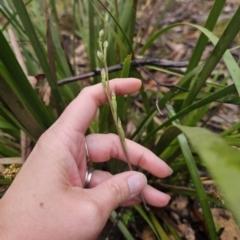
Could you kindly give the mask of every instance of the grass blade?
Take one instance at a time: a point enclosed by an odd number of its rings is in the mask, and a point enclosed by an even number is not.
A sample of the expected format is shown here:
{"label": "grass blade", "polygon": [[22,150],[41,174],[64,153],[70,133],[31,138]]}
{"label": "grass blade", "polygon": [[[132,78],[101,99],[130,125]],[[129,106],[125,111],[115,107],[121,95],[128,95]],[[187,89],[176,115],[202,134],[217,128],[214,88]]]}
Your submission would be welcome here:
{"label": "grass blade", "polygon": [[[1,84],[0,93],[1,97],[8,106],[8,101],[12,103],[12,110],[16,115],[18,112],[17,118],[21,123],[35,139],[39,137],[42,133],[44,131],[53,123],[54,119],[50,115],[47,110],[45,106],[41,103],[36,93],[32,88],[28,80],[22,70],[12,51],[2,33],[0,31],[0,46],[1,44],[0,53],[1,58],[0,67],[0,75],[1,79],[0,84]],[[26,111],[24,116],[22,111]],[[18,107],[21,105],[22,109]]]}
{"label": "grass blade", "polygon": [[[98,37],[98,35],[96,35],[95,20],[95,11],[93,6],[93,2],[92,4],[90,0],[88,3],[88,10],[89,32],[88,41],[89,41],[88,45],[89,47],[88,52],[89,50],[89,57],[91,69],[96,69],[97,65],[96,60],[96,55],[97,49],[96,44]],[[94,84],[98,83],[100,80],[100,78],[94,78]],[[93,0],[94,3],[95,0]]]}
{"label": "grass blade", "polygon": [[27,34],[34,50],[48,81],[52,91],[55,101],[57,108],[59,114],[64,110],[65,106],[63,102],[62,98],[58,89],[57,83],[55,78],[53,74],[50,69],[47,61],[45,52],[39,40],[32,23],[25,6],[22,0],[17,0],[19,1],[12,1],[19,16]]}
{"label": "grass blade", "polygon": [[[186,73],[190,72],[193,69],[197,66],[199,62],[203,52],[208,42],[208,39],[206,35],[202,33],[201,34],[198,40],[188,65]],[[215,0],[215,1],[210,13],[209,12],[208,18],[205,24],[204,28],[209,29],[207,30],[212,31],[223,8],[225,4],[226,0]],[[186,85],[183,86],[187,87]]]}
{"label": "grass blade", "polygon": [[160,237],[159,237],[157,232],[153,224],[148,216],[142,208],[141,205],[135,205],[134,207],[139,213],[147,223],[154,233],[158,240],[160,240]]}
{"label": "grass blade", "polygon": [[129,48],[128,52],[129,51],[131,51],[127,53],[130,54],[131,54],[133,59],[134,59],[134,53],[131,42],[130,41],[124,30],[123,30],[121,26],[111,13],[106,7],[100,0],[98,0],[98,1],[108,13],[114,21],[118,27],[118,28],[121,32],[124,37],[124,38],[126,41]]}
{"label": "grass blade", "polygon": [[149,212],[150,218],[155,228],[162,240],[169,240],[169,239],[166,233],[162,227],[159,223],[152,211]]}
{"label": "grass blade", "polygon": [[186,139],[184,135],[179,135],[178,138],[180,146],[188,167],[190,175],[196,189],[198,196],[203,212],[204,217],[208,228],[210,239],[214,240],[215,239],[217,240],[218,238],[216,234],[216,231],[211,212],[207,197],[205,191],[205,190],[201,182],[201,180],[198,174],[198,170],[196,166],[195,162],[188,144]]}
{"label": "grass blade", "polygon": [[[216,231],[213,219],[205,190],[202,184],[198,171],[196,164],[193,157],[189,146],[186,138],[182,133],[178,137],[178,141],[183,155],[190,174],[196,190],[203,213],[209,233],[209,236],[211,240],[217,240],[218,238],[216,234]],[[173,109],[170,105],[166,105],[170,116],[174,116],[175,114],[174,110]],[[181,133],[181,126],[177,125],[180,126],[179,128],[170,128],[171,132],[177,131]],[[172,123],[175,125],[179,123],[179,122],[180,121],[176,120]],[[167,134],[169,133],[165,133],[163,134]]]}
{"label": "grass blade", "polygon": [[188,96],[184,102],[183,107],[189,106],[194,101],[195,97],[201,89],[207,79],[210,75],[216,65],[219,61],[224,54],[225,56],[225,60],[231,75],[232,76],[237,89],[239,96],[240,94],[240,70],[237,64],[232,57],[234,64],[235,65],[228,65],[228,61],[227,57],[231,57],[231,53],[226,51],[228,47],[237,34],[240,30],[240,7],[239,7],[224,32],[222,36],[217,43],[210,56],[207,60],[201,72],[196,82],[195,80],[194,86],[191,90]]}
{"label": "grass blade", "polygon": [[[121,96],[117,97],[117,105],[118,107],[117,112],[118,116],[121,116],[122,121],[125,121],[126,119],[126,109],[128,109],[129,105],[130,96],[124,97],[125,96]],[[121,78],[125,78],[129,76],[130,67],[131,61],[131,55],[128,55],[125,59],[123,65],[123,67],[121,73]]]}
{"label": "grass blade", "polygon": [[183,109],[166,121],[163,124],[156,128],[148,134],[144,140],[144,142],[146,141],[158,131],[163,128],[170,125],[172,121],[183,116],[196,109],[210,103],[222,98],[224,96],[232,93],[235,91],[236,91],[235,85],[233,84],[216,93],[211,94],[210,96],[199,101]]}
{"label": "grass blade", "polygon": [[[40,126],[39,124],[35,119],[31,113],[24,105],[20,98],[18,97],[7,83],[5,79],[0,75],[0,88],[1,100],[14,114],[18,121],[23,125],[26,130],[27,128],[27,133],[30,133],[30,137],[35,141],[40,137],[44,130],[44,126],[41,124]],[[0,73],[1,71],[1,64],[0,66]]]}
{"label": "grass blade", "polygon": [[[126,240],[135,240],[135,239],[126,227],[121,220],[118,220],[117,226],[124,236]],[[111,217],[116,220],[117,219],[117,215],[116,211],[114,211],[111,213]]]}
{"label": "grass blade", "polygon": [[216,180],[216,184],[220,187],[226,199],[227,204],[229,208],[233,210],[233,213],[236,218],[238,224],[240,224],[240,214],[239,203],[240,193],[236,184],[236,183],[240,181],[240,172],[239,163],[240,155],[239,151],[235,150],[228,146],[226,142],[220,137],[213,133],[207,130],[200,128],[195,127],[195,128],[183,126],[177,126],[187,137],[191,143],[193,147],[204,162],[213,176]]}

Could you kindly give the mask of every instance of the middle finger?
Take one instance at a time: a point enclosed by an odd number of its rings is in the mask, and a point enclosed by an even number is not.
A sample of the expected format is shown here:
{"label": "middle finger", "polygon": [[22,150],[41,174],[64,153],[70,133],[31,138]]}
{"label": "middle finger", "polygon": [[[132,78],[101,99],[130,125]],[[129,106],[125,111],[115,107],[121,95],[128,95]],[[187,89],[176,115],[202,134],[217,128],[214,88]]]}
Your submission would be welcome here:
{"label": "middle finger", "polygon": [[[91,134],[86,137],[87,144],[89,152],[90,158],[93,162],[103,162],[108,160],[111,158],[117,158],[126,162],[127,160],[118,136],[114,134]],[[154,175],[162,178],[168,176],[172,173],[172,169],[168,165],[149,150],[146,148],[130,140],[126,139],[126,143],[128,155],[130,161],[132,165],[137,165],[153,174]]]}

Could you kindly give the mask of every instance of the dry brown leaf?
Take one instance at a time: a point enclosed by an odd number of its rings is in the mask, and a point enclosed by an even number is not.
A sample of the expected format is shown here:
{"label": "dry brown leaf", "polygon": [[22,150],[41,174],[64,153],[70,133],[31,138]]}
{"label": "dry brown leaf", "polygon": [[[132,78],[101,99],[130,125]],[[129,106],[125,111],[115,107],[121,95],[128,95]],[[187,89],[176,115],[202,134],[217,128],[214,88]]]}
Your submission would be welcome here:
{"label": "dry brown leaf", "polygon": [[40,98],[42,99],[46,106],[48,106],[50,102],[51,94],[51,89],[47,81],[46,83],[45,81],[44,85],[40,86],[39,89],[38,93]]}
{"label": "dry brown leaf", "polygon": [[213,208],[215,209],[211,209],[213,217],[215,224],[217,230],[220,230],[222,227],[223,229],[219,239],[223,240],[235,240],[240,239],[240,231],[237,226],[230,211],[223,209],[217,208]]}
{"label": "dry brown leaf", "polygon": [[144,228],[143,230],[141,238],[142,236],[142,240],[156,240],[156,238],[154,234],[150,228],[148,227]]}
{"label": "dry brown leaf", "polygon": [[193,229],[187,224],[179,224],[178,227],[181,232],[186,240],[193,240],[197,239],[195,237],[195,233]]}

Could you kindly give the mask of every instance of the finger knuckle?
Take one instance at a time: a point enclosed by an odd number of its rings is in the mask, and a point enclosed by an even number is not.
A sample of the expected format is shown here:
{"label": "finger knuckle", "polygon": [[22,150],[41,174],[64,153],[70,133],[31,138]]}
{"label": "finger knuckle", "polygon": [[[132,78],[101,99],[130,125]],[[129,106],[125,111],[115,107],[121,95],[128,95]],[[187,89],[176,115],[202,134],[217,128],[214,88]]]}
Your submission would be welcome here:
{"label": "finger knuckle", "polygon": [[82,89],[80,94],[82,95],[89,94],[89,93],[91,90],[91,86],[87,86]]}
{"label": "finger knuckle", "polygon": [[109,181],[108,186],[109,189],[111,193],[114,197],[116,200],[118,205],[125,199],[126,195],[125,190],[124,192],[123,188],[119,187],[121,186],[113,180],[111,181]]}
{"label": "finger knuckle", "polygon": [[142,167],[140,168],[145,168],[145,166],[147,162],[147,158],[145,153],[143,152],[141,153],[140,154],[138,162],[138,165]]}

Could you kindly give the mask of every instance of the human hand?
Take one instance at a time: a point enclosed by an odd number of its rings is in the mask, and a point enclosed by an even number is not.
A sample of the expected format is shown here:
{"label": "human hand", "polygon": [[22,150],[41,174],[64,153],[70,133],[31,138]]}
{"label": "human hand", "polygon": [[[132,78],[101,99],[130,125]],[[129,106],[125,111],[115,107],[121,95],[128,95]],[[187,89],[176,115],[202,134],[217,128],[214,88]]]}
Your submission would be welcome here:
{"label": "human hand", "polygon": [[[139,193],[141,193],[148,204],[156,206],[165,206],[169,200],[169,196],[147,185],[146,177],[141,173],[130,171],[112,176],[109,172],[94,170],[89,189],[84,189],[86,168],[85,141],[84,135],[95,115],[98,107],[107,101],[102,85],[98,84],[83,89],[77,98],[71,102],[59,119],[42,135],[29,157],[14,181],[0,202],[0,210],[1,218],[0,223],[1,231],[0,236],[5,239],[95,239],[103,228],[111,212],[120,205],[127,205],[140,202]],[[106,161],[113,157],[126,161],[118,136],[113,134],[92,134],[86,137],[86,141],[91,161],[96,162]],[[126,140],[129,157],[131,164],[139,166],[158,177],[165,177],[171,174],[172,170],[160,159],[147,149],[129,140]],[[126,79],[117,79],[110,81],[110,88],[118,95],[128,94],[137,91],[141,85],[141,81],[131,78]]]}

